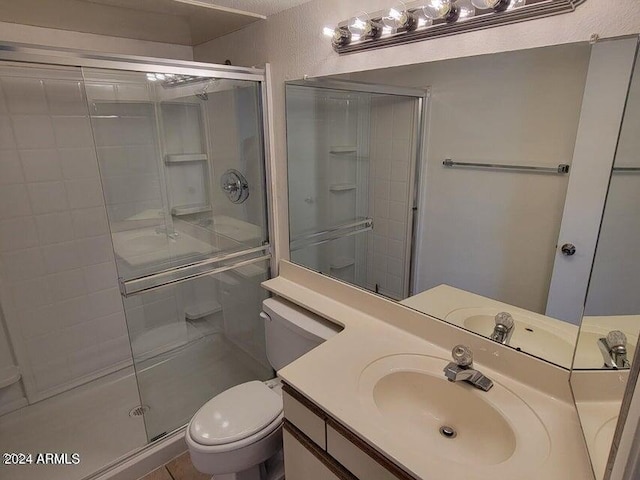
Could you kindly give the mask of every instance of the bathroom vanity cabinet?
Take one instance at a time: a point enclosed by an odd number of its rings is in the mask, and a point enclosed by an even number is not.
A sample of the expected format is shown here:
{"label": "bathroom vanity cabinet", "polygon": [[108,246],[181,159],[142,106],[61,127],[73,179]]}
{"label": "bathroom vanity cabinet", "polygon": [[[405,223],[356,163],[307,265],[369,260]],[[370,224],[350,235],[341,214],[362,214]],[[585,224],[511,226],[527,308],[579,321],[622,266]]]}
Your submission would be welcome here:
{"label": "bathroom vanity cabinet", "polygon": [[284,442],[285,471],[287,480],[418,480],[413,476],[406,472],[378,451],[343,426],[289,385],[283,384],[284,418]]}

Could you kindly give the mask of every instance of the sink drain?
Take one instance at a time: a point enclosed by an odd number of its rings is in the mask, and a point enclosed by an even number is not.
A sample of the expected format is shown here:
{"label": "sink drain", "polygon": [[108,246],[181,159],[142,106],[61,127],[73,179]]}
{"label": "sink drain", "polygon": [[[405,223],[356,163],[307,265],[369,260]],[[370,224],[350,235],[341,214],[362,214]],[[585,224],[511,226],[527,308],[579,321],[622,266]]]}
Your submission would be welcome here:
{"label": "sink drain", "polygon": [[439,430],[440,434],[446,438],[454,438],[457,436],[457,432],[452,427],[446,426],[442,426]]}
{"label": "sink drain", "polygon": [[131,417],[135,417],[142,416],[147,412],[149,411],[150,407],[147,405],[141,405],[137,406],[131,410],[130,409],[129,416]]}

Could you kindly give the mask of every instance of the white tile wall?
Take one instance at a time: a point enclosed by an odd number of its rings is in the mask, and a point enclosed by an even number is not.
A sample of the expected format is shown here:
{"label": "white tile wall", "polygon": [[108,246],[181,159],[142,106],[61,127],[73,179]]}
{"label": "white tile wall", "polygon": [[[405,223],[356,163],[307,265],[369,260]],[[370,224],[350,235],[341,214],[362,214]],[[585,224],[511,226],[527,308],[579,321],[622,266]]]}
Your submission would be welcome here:
{"label": "white tile wall", "polygon": [[21,342],[19,363],[24,374],[30,400],[43,398],[69,386],[94,377],[131,360],[123,308],[117,285],[117,276],[87,107],[79,74],[72,71],[3,67],[0,71],[0,280],[4,312],[11,331],[11,342]]}
{"label": "white tile wall", "polygon": [[370,239],[369,251],[374,253],[369,256],[367,270],[367,283],[369,288],[374,288],[376,283],[380,292],[393,298],[400,299],[404,297],[405,283],[405,263],[407,240],[407,225],[409,210],[410,157],[413,139],[414,100],[391,97],[374,97],[372,101],[371,114],[372,139],[370,177],[370,203],[373,207],[374,231]]}

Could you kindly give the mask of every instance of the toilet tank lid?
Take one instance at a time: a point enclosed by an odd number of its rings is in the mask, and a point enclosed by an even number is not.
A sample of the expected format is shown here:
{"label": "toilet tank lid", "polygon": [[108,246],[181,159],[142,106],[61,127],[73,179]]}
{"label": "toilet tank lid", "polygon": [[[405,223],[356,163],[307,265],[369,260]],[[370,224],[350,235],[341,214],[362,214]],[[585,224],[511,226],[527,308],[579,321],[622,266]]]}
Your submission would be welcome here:
{"label": "toilet tank lid", "polygon": [[231,388],[221,393],[210,400],[194,415],[189,426],[189,434],[194,441],[202,445],[210,446],[227,444],[242,440],[256,433],[274,421],[282,412],[282,397],[260,381],[250,381]]}
{"label": "toilet tank lid", "polygon": [[278,298],[268,298],[263,301],[263,311],[268,314],[272,321],[279,321],[289,328],[301,335],[314,340],[327,340],[343,330],[341,327],[299,306],[285,300]]}

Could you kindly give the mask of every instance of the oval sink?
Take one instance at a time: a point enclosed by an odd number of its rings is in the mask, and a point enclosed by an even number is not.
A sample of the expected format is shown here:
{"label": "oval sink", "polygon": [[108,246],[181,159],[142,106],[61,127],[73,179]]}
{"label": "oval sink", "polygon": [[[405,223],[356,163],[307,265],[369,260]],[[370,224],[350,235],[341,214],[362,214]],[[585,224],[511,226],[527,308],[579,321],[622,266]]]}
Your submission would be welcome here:
{"label": "oval sink", "polygon": [[370,364],[362,372],[359,381],[359,391],[362,404],[388,433],[395,433],[411,440],[412,444],[424,454],[433,455],[459,464],[493,466],[520,461],[526,458],[526,463],[541,461],[550,453],[550,440],[545,428],[538,418],[525,402],[497,382],[489,392],[483,392],[464,382],[451,383],[444,377],[443,368],[449,361],[435,357],[405,354],[385,357]]}
{"label": "oval sink", "polygon": [[455,310],[446,316],[445,320],[487,337],[493,332],[495,325],[495,316],[502,311],[507,311],[512,314],[515,322],[513,333],[508,345],[564,367],[570,367],[572,359],[577,332],[577,327],[567,324],[556,326],[551,324],[560,321],[546,317],[539,318],[525,315],[516,311],[511,311],[494,307],[481,307],[479,308],[466,308]]}

